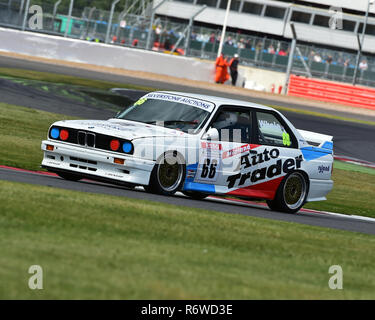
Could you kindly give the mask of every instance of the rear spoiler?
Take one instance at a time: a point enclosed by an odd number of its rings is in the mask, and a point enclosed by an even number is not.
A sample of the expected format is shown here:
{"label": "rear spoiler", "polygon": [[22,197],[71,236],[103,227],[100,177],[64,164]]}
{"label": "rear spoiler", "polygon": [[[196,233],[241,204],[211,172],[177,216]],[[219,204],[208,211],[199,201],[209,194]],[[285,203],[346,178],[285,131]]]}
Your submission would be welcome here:
{"label": "rear spoiler", "polygon": [[306,141],[306,142],[312,146],[313,146],[333,151],[333,136],[326,135],[318,133],[302,130],[298,130],[298,131]]}

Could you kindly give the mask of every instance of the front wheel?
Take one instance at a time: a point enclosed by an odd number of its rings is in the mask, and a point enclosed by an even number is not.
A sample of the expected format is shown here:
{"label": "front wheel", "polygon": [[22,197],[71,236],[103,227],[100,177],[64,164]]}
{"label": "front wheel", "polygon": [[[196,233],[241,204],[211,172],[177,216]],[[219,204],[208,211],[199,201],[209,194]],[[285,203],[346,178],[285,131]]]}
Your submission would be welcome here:
{"label": "front wheel", "polygon": [[165,152],[159,159],[156,164],[152,172],[149,186],[145,187],[146,191],[158,194],[167,195],[172,195],[181,189],[184,183],[185,178],[185,174],[186,168],[184,160],[181,155],[176,152]]}
{"label": "front wheel", "polygon": [[289,213],[296,213],[302,208],[305,203],[308,193],[308,184],[303,174],[299,172],[293,172],[285,177],[281,183],[279,187],[274,200],[268,200],[267,203],[270,209],[275,211],[279,211]]}

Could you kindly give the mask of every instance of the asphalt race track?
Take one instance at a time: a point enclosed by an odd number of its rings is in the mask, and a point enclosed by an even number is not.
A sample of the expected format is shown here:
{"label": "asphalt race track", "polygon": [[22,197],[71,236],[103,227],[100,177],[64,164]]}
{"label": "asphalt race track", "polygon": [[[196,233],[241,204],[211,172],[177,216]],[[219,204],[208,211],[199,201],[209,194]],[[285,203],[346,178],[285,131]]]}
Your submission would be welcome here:
{"label": "asphalt race track", "polygon": [[[132,190],[116,186],[84,180],[80,182],[69,182],[55,176],[23,171],[17,171],[4,168],[0,168],[0,179],[4,180],[28,183],[79,191],[104,194],[169,203],[170,204],[213,210],[227,213],[238,214],[324,227],[370,234],[375,234],[375,222],[370,219],[361,219],[355,217],[308,212],[302,212],[296,215],[290,215],[271,211],[263,207],[251,204],[241,203],[233,203],[229,204],[217,199],[212,199],[200,201],[189,199],[183,196],[166,197],[146,193],[140,189]],[[375,143],[373,138],[375,131],[373,126],[303,115],[298,113],[285,113],[289,120],[298,128],[333,135],[335,143],[335,153],[341,155],[368,161],[375,162]],[[0,79],[0,102],[24,106],[52,112],[85,118],[98,119],[107,119],[115,114],[113,110],[70,101],[68,97],[64,99],[59,99],[48,93],[44,93],[34,88],[18,86],[4,79]],[[173,90],[220,95],[220,93],[195,88],[185,87],[152,81],[145,81],[138,79],[70,68],[10,58],[0,57],[0,67],[25,69],[70,75],[93,79],[135,84],[167,90]],[[258,103],[271,103],[263,100],[252,99]],[[307,109],[302,106],[288,105],[292,107]],[[225,95],[230,98],[239,98],[233,95]]]}
{"label": "asphalt race track", "polygon": [[132,190],[126,188],[87,180],[83,180],[79,182],[71,182],[55,176],[26,171],[22,170],[18,171],[4,168],[0,168],[0,179],[17,182],[27,183],[71,190],[101,194],[111,195],[151,201],[163,202],[169,204],[216,211],[233,214],[238,214],[255,217],[271,219],[281,221],[299,223],[315,226],[323,227],[369,234],[375,234],[375,220],[358,219],[360,217],[355,217],[339,215],[333,215],[322,213],[301,212],[294,215],[276,212],[271,211],[265,207],[253,204],[239,203],[235,202],[225,203],[220,199],[210,198],[203,200],[196,200],[190,199],[182,195],[177,195],[170,197],[146,193],[143,188],[139,188]]}

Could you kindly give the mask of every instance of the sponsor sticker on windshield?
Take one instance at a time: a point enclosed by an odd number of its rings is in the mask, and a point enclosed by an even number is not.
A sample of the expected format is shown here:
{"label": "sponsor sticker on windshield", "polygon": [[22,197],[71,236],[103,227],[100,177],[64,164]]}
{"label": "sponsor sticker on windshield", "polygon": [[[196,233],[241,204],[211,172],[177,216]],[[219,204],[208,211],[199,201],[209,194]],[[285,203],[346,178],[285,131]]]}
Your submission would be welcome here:
{"label": "sponsor sticker on windshield", "polygon": [[143,98],[139,99],[136,103],[135,101],[134,106],[138,106],[141,105],[147,101],[147,98]]}
{"label": "sponsor sticker on windshield", "polygon": [[186,97],[173,95],[169,94],[159,93],[150,93],[144,98],[149,99],[153,99],[162,100],[179,103],[188,105],[202,109],[206,111],[211,112],[214,110],[214,104],[210,102],[205,101],[193,98]]}

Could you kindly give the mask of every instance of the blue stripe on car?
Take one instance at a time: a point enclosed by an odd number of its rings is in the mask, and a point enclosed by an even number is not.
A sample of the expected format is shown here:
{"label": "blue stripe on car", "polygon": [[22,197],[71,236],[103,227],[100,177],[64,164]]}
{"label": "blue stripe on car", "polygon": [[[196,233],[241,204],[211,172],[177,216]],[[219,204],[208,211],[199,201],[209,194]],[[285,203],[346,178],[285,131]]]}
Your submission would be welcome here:
{"label": "blue stripe on car", "polygon": [[301,152],[303,153],[303,156],[306,161],[311,161],[325,156],[329,154],[332,154],[332,150],[315,147],[304,147],[306,148],[301,148]]}
{"label": "blue stripe on car", "polygon": [[333,150],[333,142],[328,141],[323,144],[322,148],[326,149]]}
{"label": "blue stripe on car", "polygon": [[193,191],[207,193],[215,193],[215,186],[210,184],[206,184],[193,182],[186,182],[184,186],[184,191]]}

